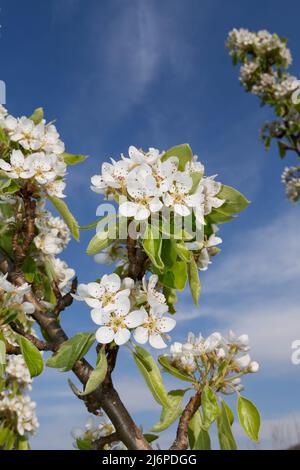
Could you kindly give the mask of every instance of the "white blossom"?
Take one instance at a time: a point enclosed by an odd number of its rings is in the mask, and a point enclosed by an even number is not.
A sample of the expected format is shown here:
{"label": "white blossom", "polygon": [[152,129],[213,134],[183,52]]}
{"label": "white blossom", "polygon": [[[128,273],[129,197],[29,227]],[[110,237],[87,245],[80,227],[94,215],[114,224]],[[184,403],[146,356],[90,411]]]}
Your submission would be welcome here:
{"label": "white blossom", "polygon": [[176,321],[172,318],[168,316],[164,316],[161,312],[161,308],[151,307],[148,313],[145,308],[141,306],[141,309],[135,312],[136,314],[140,312],[143,318],[141,325],[136,328],[134,332],[134,338],[139,344],[144,344],[149,341],[150,345],[154,348],[159,349],[166,347],[165,338],[166,340],[166,333],[170,332],[176,325]]}
{"label": "white blossom", "polygon": [[32,178],[34,174],[34,170],[31,167],[28,159],[24,157],[23,153],[19,150],[13,150],[10,157],[10,163],[7,162],[0,158],[0,168],[6,173],[9,178],[14,179],[20,179],[18,178],[27,179]]}

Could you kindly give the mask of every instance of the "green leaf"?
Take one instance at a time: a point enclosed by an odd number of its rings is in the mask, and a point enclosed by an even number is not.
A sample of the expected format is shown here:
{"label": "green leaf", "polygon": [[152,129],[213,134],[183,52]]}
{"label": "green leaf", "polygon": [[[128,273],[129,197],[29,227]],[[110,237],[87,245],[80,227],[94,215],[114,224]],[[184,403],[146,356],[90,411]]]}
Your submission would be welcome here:
{"label": "green leaf", "polygon": [[213,422],[220,414],[220,412],[218,404],[217,399],[212,389],[207,385],[206,385],[202,391],[201,400],[203,415],[203,426],[208,429]]}
{"label": "green leaf", "polygon": [[47,360],[46,366],[60,369],[64,372],[71,370],[77,360],[80,360],[89,350],[95,340],[95,334],[86,332],[87,333],[80,333],[69,339],[62,344],[57,352]]}
{"label": "green leaf", "polygon": [[243,428],[245,432],[253,441],[258,442],[259,437],[260,423],[260,415],[257,409],[253,403],[249,400],[241,396],[239,396],[237,403],[237,410],[240,423]]}
{"label": "green leaf", "polygon": [[79,450],[92,450],[92,443],[90,439],[85,439],[77,438],[76,440],[76,444]]}
{"label": "green leaf", "polygon": [[87,255],[94,255],[100,252],[111,244],[113,240],[109,239],[108,236],[108,231],[104,230],[100,232],[97,232],[95,236],[91,239],[86,250]]}
{"label": "green leaf", "polygon": [[211,443],[209,434],[202,426],[202,420],[201,415],[199,409],[194,415],[189,424],[188,431],[188,437],[191,450],[211,450]]}
{"label": "green leaf", "polygon": [[189,250],[186,248],[185,244],[181,241],[177,242],[173,242],[175,243],[175,250],[177,253],[180,259],[181,259],[186,262],[190,262],[191,258],[191,254]]}
{"label": "green leaf", "polygon": [[179,161],[178,170],[183,171],[187,163],[191,161],[193,157],[193,153],[191,147],[187,144],[182,144],[173,147],[168,150],[164,153],[162,157],[162,161],[164,161],[173,156],[174,156],[178,157]]}
{"label": "green leaf", "polygon": [[48,196],[48,198],[60,214],[65,222],[69,228],[71,233],[73,236],[75,240],[79,241],[80,236],[79,231],[79,226],[76,220],[68,208],[68,207],[65,202],[58,198],[53,196]]}
{"label": "green leaf", "polygon": [[42,107],[38,107],[40,108],[36,108],[33,113],[29,118],[30,119],[36,124],[36,125],[40,123],[44,117],[44,112]]}
{"label": "green leaf", "polygon": [[37,348],[31,341],[20,335],[18,335],[17,340],[21,350],[24,359],[30,373],[31,377],[39,376],[43,370],[44,365],[43,360],[40,352]]}
{"label": "green leaf", "polygon": [[210,223],[211,224],[218,224],[225,223],[234,219],[235,217],[224,212],[221,211],[222,207],[221,205],[221,209],[213,209],[211,213],[210,214],[206,216],[206,221]]}
{"label": "green leaf", "polygon": [[217,195],[217,197],[226,201],[221,207],[220,209],[223,213],[230,214],[234,214],[242,211],[248,206],[250,202],[238,191],[230,186],[223,185],[220,191]]}
{"label": "green leaf", "polygon": [[167,356],[159,356],[158,360],[160,364],[164,369],[164,370],[177,378],[181,380],[186,381],[193,383],[195,383],[195,379],[189,375],[179,370],[174,366],[171,364]]}
{"label": "green leaf", "polygon": [[185,287],[187,279],[187,264],[185,261],[179,260],[174,263],[174,264],[172,268],[172,272],[174,280],[174,287],[179,290],[183,290]]}
{"label": "green leaf", "polygon": [[177,390],[173,390],[168,393],[168,405],[163,407],[161,414],[159,423],[155,424],[150,431],[157,432],[161,432],[168,428],[178,417],[182,413],[181,406],[181,402],[186,390],[179,389]]}
{"label": "green leaf", "polygon": [[25,279],[28,283],[32,283],[34,279],[37,269],[36,263],[34,259],[31,257],[27,257],[23,263],[22,268],[22,269]]}
{"label": "green leaf", "polygon": [[150,443],[158,439],[159,436],[154,434],[148,433],[143,434],[144,437],[147,441],[148,442]]}
{"label": "green leaf", "polygon": [[134,359],[150,390],[154,398],[157,402],[163,406],[168,407],[168,396],[166,391],[164,385],[160,371],[155,361],[148,351],[137,345],[133,354]]}
{"label": "green leaf", "polygon": [[218,436],[221,450],[237,450],[237,446],[233,435],[227,413],[225,405],[223,400],[221,400],[221,414],[217,418],[217,424]]}
{"label": "green leaf", "polygon": [[197,305],[198,303],[201,290],[201,286],[198,268],[193,255],[191,259],[190,263],[188,263],[188,274],[190,290],[195,304]]}
{"label": "green leaf", "polygon": [[104,348],[102,348],[99,353],[96,367],[95,368],[92,372],[89,378],[85,388],[84,392],[80,393],[80,396],[84,396],[89,394],[96,390],[98,386],[102,383],[105,378],[107,371],[107,361]]}
{"label": "green leaf", "polygon": [[164,269],[164,264],[161,257],[162,241],[159,231],[148,225],[142,244],[145,251],[149,257],[153,265],[160,270]]}
{"label": "green leaf", "polygon": [[[232,425],[234,421],[234,415],[231,409],[228,404],[224,401],[224,406],[226,410],[229,422],[231,426],[232,426]],[[226,363],[227,365],[227,362]]]}
{"label": "green leaf", "polygon": [[0,191],[1,191],[9,187],[11,183],[11,179],[10,179],[6,177],[2,177],[1,175],[0,180]]}
{"label": "green leaf", "polygon": [[277,142],[278,146],[279,154],[281,159],[283,159],[285,157],[288,146],[283,142],[279,141]]}
{"label": "green leaf", "polygon": [[3,130],[5,129],[0,128],[0,142],[4,143],[5,145],[9,145],[9,139],[8,134]]}
{"label": "green leaf", "polygon": [[63,159],[64,157],[64,162],[68,165],[76,165],[86,160],[88,157],[84,155],[77,155],[65,152],[65,153],[62,154]]}

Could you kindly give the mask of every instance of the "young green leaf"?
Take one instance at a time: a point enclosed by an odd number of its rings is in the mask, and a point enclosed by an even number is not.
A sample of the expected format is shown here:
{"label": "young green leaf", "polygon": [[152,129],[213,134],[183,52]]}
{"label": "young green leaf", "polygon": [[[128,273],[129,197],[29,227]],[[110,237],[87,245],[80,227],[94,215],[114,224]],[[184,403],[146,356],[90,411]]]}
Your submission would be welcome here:
{"label": "young green leaf", "polygon": [[245,432],[253,441],[258,442],[259,437],[260,423],[260,415],[257,409],[253,403],[249,400],[241,396],[239,396],[237,403],[237,410],[240,423],[243,428]]}
{"label": "young green leaf", "polygon": [[190,448],[193,450],[211,450],[211,443],[209,433],[203,427],[201,415],[199,409],[194,415],[189,424],[188,431],[188,436]]}
{"label": "young green leaf", "polygon": [[250,202],[238,191],[230,186],[223,185],[220,191],[217,195],[217,197],[226,201],[220,208],[221,212],[228,214],[234,214],[242,211],[248,206]]}
{"label": "young green leaf", "polygon": [[48,198],[60,214],[65,222],[69,228],[72,235],[73,235],[74,239],[78,241],[80,237],[79,230],[79,226],[76,220],[68,208],[68,207],[65,202],[61,199],[54,196],[48,196]]}
{"label": "young green leaf", "polygon": [[166,391],[164,385],[160,371],[155,361],[148,351],[137,345],[133,354],[134,359],[150,390],[154,398],[157,402],[163,406],[168,407],[168,396]]}
{"label": "young green leaf", "polygon": [[31,377],[39,376],[43,370],[44,365],[42,356],[40,352],[32,342],[26,338],[18,334],[17,339],[18,343],[25,362],[27,366],[30,373]]}
{"label": "young green leaf", "polygon": [[70,153],[66,153],[66,152],[62,154],[64,161],[67,165],[76,165],[86,160],[88,157],[84,155],[75,155]]}
{"label": "young green leaf", "polygon": [[42,107],[38,107],[40,108],[36,108],[33,113],[29,118],[30,119],[36,124],[36,125],[40,123],[44,117],[44,112]]}
{"label": "young green leaf", "polygon": [[201,400],[203,415],[203,426],[208,429],[213,422],[220,414],[220,412],[218,404],[217,399],[212,389],[207,385],[206,385],[202,391]]}
{"label": "young green leaf", "polygon": [[87,255],[94,255],[100,252],[104,249],[108,247],[112,242],[112,240],[108,238],[108,231],[104,230],[100,232],[97,232],[95,236],[91,239],[86,250]]}
{"label": "young green leaf", "polygon": [[105,378],[107,371],[107,361],[104,348],[102,348],[99,353],[98,356],[97,364],[95,368],[92,372],[89,378],[85,388],[84,392],[81,393],[80,396],[84,396],[89,394],[93,392],[102,383]]}
{"label": "young green leaf", "polygon": [[95,334],[86,332],[87,333],[80,333],[71,338],[62,344],[57,352],[47,360],[46,366],[60,369],[64,372],[72,369],[72,368],[76,361],[82,358],[89,350],[95,340]]}
{"label": "young green leaf", "polygon": [[223,400],[221,400],[221,414],[217,418],[217,424],[218,436],[221,450],[237,450],[237,446],[232,432],[225,405]]}
{"label": "young green leaf", "polygon": [[234,421],[234,415],[231,409],[228,404],[224,401],[223,401],[225,409],[226,409],[227,414],[230,425],[232,426],[232,425]]}
{"label": "young green leaf", "polygon": [[173,156],[174,156],[178,157],[179,161],[178,170],[183,171],[187,163],[191,161],[193,157],[193,153],[191,147],[187,144],[181,144],[176,146],[175,146],[166,151],[162,157],[162,161],[164,161]]}
{"label": "young green leaf", "polygon": [[186,390],[179,389],[177,390],[173,390],[168,393],[168,405],[163,407],[160,418],[160,421],[152,427],[151,431],[156,432],[161,432],[168,428],[178,417],[182,413],[181,406],[181,402]]}
{"label": "young green leaf", "polygon": [[149,433],[145,433],[144,436],[144,437],[147,441],[148,442],[150,443],[158,439],[159,436],[154,434]]}
{"label": "young green leaf", "polygon": [[159,356],[158,360],[160,364],[164,369],[164,370],[177,378],[181,380],[190,382],[195,383],[195,379],[189,375],[179,370],[174,366],[171,364],[167,356]]}
{"label": "young green leaf", "polygon": [[197,305],[198,303],[201,290],[201,286],[198,269],[194,256],[191,256],[190,264],[189,262],[188,265],[188,275],[191,294],[195,304]]}
{"label": "young green leaf", "polygon": [[164,265],[161,256],[162,244],[162,240],[158,231],[155,231],[154,228],[148,225],[142,244],[145,251],[149,257],[153,265],[160,270],[164,269]]}

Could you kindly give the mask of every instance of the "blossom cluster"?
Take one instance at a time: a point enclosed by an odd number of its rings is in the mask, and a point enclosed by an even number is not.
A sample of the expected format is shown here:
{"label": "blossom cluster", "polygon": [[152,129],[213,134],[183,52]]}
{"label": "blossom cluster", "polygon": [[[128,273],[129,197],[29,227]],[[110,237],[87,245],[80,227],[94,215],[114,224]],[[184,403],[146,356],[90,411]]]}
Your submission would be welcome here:
{"label": "blossom cluster", "polygon": [[66,164],[63,157],[64,149],[64,145],[53,123],[48,123],[43,119],[36,123],[31,119],[24,116],[16,118],[8,114],[5,108],[1,105],[0,114],[0,126],[9,140],[8,148],[8,152],[3,150],[3,158],[0,159],[0,168],[9,179],[14,180],[21,186],[26,182],[32,183],[37,191],[61,198],[64,197],[65,182],[62,180],[66,173]]}
{"label": "blossom cluster", "polygon": [[[72,436],[74,439],[74,447],[81,450],[81,447],[92,449],[93,443],[102,437],[108,436],[114,433],[115,429],[113,425],[106,415],[103,413],[101,416],[101,421],[98,425],[92,417],[88,418],[84,427],[84,429],[76,428],[72,429]],[[102,450],[125,450],[124,446],[119,440],[114,442],[105,444]]]}
{"label": "blossom cluster", "polygon": [[43,202],[40,206],[37,211],[37,216],[35,220],[35,224],[38,230],[38,235],[34,238],[34,242],[38,250],[42,252],[47,255],[55,255],[61,253],[65,249],[69,242],[71,238],[69,229],[63,220],[59,217],[54,217],[50,212],[46,210]]}
{"label": "blossom cluster", "polygon": [[238,337],[233,331],[229,331],[228,338],[224,338],[218,331],[213,333],[205,339],[200,334],[197,338],[193,333],[189,333],[186,343],[175,342],[170,346],[170,359],[172,364],[180,370],[192,376],[199,372],[201,376],[197,379],[202,383],[208,381],[210,385],[214,386],[224,394],[230,394],[243,389],[241,382],[241,376],[248,373],[253,373],[258,371],[259,367],[258,363],[251,360],[249,352],[249,340],[248,335],[244,334]]}
{"label": "blossom cluster", "polygon": [[4,375],[1,381],[5,380],[0,393],[0,418],[2,426],[9,428],[14,432],[22,436],[35,433],[39,425],[35,412],[36,404],[24,392],[31,389],[32,380],[28,369],[22,355],[7,355]]}
{"label": "blossom cluster", "polygon": [[210,213],[213,208],[219,208],[225,201],[217,197],[221,189],[221,184],[215,181],[215,177],[205,177],[203,164],[197,161],[196,155],[191,161],[187,163],[182,171],[179,167],[179,158],[173,155],[165,157],[165,153],[151,147],[146,153],[130,145],[127,158],[123,154],[120,160],[116,161],[112,159],[110,163],[102,163],[102,173],[91,178],[92,190],[109,198],[117,198],[120,204],[119,211],[123,217],[132,217],[137,221],[147,220],[151,214],[156,214],[166,208],[178,215],[185,217],[194,213],[198,223],[205,225],[204,217]]}
{"label": "blossom cluster", "polygon": [[282,182],[285,186],[286,190],[286,194],[289,199],[293,202],[299,201],[300,197],[300,166],[293,166],[291,167],[286,167],[283,173],[282,174]]}
{"label": "blossom cluster", "polygon": [[29,293],[32,287],[26,282],[19,286],[14,285],[7,279],[8,275],[7,274],[3,275],[0,271],[0,294],[1,308],[3,313],[10,309],[19,311],[27,314],[31,314],[34,312],[34,308],[33,304],[25,300],[25,295]]}
{"label": "blossom cluster", "polygon": [[22,436],[26,435],[28,433],[33,434],[37,431],[39,424],[35,413],[36,403],[31,400],[29,396],[25,396],[21,394],[12,395],[1,393],[0,396],[0,417],[3,424],[12,427],[15,432]]}
{"label": "blossom cluster", "polygon": [[88,306],[92,308],[91,313],[92,320],[101,327],[96,331],[96,338],[99,343],[106,344],[113,341],[118,345],[122,345],[128,342],[132,333],[136,342],[143,344],[149,342],[151,346],[158,349],[166,347],[165,340],[169,338],[166,334],[174,328],[176,323],[174,319],[167,315],[168,309],[165,296],[156,289],[158,279],[157,275],[151,275],[148,281],[144,276],[142,283],[136,283],[129,277],[122,279],[115,273],[110,275],[104,275],[100,282],[93,282],[86,284],[81,284],[78,286],[77,295],[73,296],[78,300],[85,301]]}

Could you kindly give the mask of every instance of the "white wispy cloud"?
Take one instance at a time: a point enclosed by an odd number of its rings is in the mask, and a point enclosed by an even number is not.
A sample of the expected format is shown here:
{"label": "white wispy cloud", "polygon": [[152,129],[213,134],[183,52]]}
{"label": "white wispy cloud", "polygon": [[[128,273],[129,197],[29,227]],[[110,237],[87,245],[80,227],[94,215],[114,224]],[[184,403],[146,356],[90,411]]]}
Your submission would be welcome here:
{"label": "white wispy cloud", "polygon": [[205,293],[232,293],[238,289],[239,292],[252,290],[268,286],[282,285],[287,282],[296,282],[300,275],[300,263],[296,261],[300,249],[300,239],[299,234],[300,226],[299,207],[294,207],[286,213],[279,216],[274,220],[257,229],[250,229],[242,234],[236,234],[231,242],[232,251],[216,261],[216,266],[205,276]]}

